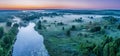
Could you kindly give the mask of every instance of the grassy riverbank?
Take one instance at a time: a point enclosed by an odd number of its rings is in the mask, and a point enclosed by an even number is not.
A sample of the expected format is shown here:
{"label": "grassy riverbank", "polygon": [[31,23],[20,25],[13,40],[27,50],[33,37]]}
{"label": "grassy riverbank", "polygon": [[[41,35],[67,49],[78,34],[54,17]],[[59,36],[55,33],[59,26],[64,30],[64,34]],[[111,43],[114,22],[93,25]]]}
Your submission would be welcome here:
{"label": "grassy riverbank", "polygon": [[[114,17],[109,16],[111,17],[101,17],[100,21],[94,21],[97,20],[93,17],[88,18],[93,20],[90,21],[85,23],[84,23],[81,18],[79,19],[77,19],[70,21],[70,23],[65,24],[64,22],[60,22],[54,21],[52,18],[53,21],[52,22],[45,20],[47,21],[42,20],[37,23],[35,28],[36,30],[37,31],[44,36],[44,42],[47,49],[50,55],[51,56],[119,56],[120,54],[119,50],[120,46],[119,47],[120,42],[119,33],[117,36],[114,34],[115,35],[108,34],[108,32],[109,31],[113,30],[117,32],[119,32],[119,24],[114,22],[118,22],[117,21]],[[107,18],[111,20],[111,21],[105,19]],[[109,32],[109,33],[113,33],[115,32]]]}

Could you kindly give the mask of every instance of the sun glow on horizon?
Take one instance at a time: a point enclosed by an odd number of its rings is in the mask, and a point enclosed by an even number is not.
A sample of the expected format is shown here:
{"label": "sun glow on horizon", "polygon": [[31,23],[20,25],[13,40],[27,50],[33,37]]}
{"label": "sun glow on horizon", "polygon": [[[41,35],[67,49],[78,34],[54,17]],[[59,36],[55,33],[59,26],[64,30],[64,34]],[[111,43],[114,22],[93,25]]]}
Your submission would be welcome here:
{"label": "sun glow on horizon", "polygon": [[[113,2],[112,0],[100,0],[102,1],[98,0],[90,0],[92,1],[88,0],[0,0],[0,9],[63,9],[61,8],[65,9],[69,9],[71,8],[75,9],[73,8],[79,9],[83,8],[81,9],[88,9],[92,8],[94,9],[97,8],[95,9],[99,8],[97,9],[102,8],[120,8],[120,6],[117,4],[118,0],[114,0],[117,2]],[[107,4],[106,1],[110,1],[112,1]]]}

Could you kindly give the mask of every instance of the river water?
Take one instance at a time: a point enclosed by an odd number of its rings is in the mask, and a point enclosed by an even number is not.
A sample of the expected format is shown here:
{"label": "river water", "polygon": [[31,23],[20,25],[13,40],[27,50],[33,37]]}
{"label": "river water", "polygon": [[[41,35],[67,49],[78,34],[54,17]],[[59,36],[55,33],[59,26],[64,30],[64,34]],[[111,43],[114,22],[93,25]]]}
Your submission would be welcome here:
{"label": "river water", "polygon": [[47,51],[45,47],[43,42],[44,40],[43,41],[43,36],[39,34],[39,33],[34,30],[34,28],[35,24],[33,23],[28,23],[30,24],[26,27],[21,27],[20,26],[19,31],[17,35],[17,39],[13,47],[13,51],[12,56],[49,56]]}

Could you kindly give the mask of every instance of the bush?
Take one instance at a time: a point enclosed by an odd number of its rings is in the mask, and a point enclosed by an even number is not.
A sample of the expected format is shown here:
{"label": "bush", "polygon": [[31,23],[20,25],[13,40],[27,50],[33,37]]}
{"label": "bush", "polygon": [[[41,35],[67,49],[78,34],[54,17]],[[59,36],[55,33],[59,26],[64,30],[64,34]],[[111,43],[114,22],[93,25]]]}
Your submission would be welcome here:
{"label": "bush", "polygon": [[13,38],[16,36],[7,34],[3,37],[3,42],[7,45],[8,45],[12,44]]}
{"label": "bush", "polygon": [[13,23],[9,21],[5,24],[10,27],[12,24]]}
{"label": "bush", "polygon": [[120,30],[120,23],[117,28],[118,29]]}
{"label": "bush", "polygon": [[0,45],[0,55],[3,55],[3,49]]}
{"label": "bush", "polygon": [[47,23],[47,20],[43,20],[44,23]]}
{"label": "bush", "polygon": [[116,47],[119,47],[120,45],[120,38],[119,38],[115,40],[114,43],[115,45],[116,43]]}
{"label": "bush", "polygon": [[120,56],[120,52],[118,52],[116,56]]}
{"label": "bush", "polygon": [[37,29],[42,29],[41,21],[40,20],[37,24]]}
{"label": "bush", "polygon": [[66,33],[67,36],[70,36],[71,34],[70,30],[69,29]]}
{"label": "bush", "polygon": [[102,50],[102,48],[100,46],[96,46],[93,50],[93,51],[96,55],[97,56],[102,56],[102,52],[101,54]]}
{"label": "bush", "polygon": [[102,27],[99,26],[95,27],[89,30],[92,32],[97,32],[101,30],[101,28]]}
{"label": "bush", "polygon": [[73,22],[83,22],[82,18],[78,18],[78,19],[73,20]]}
{"label": "bush", "polygon": [[76,26],[74,25],[72,25],[71,30],[75,30],[76,28]]}
{"label": "bush", "polygon": [[4,33],[4,31],[3,27],[0,27],[0,37],[1,39]]}
{"label": "bush", "polygon": [[56,24],[58,25],[64,25],[64,23],[63,22],[59,22],[59,23]]}
{"label": "bush", "polygon": [[16,23],[12,26],[15,27],[19,27],[19,24]]}
{"label": "bush", "polygon": [[116,54],[116,49],[113,42],[110,42],[109,44],[109,48],[110,56],[115,56]]}
{"label": "bush", "polygon": [[108,43],[104,46],[103,51],[103,56],[109,56],[109,44]]}
{"label": "bush", "polygon": [[62,26],[62,30],[65,30],[64,26],[63,28]]}

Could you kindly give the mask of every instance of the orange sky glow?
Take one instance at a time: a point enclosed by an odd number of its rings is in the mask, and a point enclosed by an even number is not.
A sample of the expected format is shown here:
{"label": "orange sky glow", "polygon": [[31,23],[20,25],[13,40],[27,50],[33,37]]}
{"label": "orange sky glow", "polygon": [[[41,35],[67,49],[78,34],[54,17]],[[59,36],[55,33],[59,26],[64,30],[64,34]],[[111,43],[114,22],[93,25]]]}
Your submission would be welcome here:
{"label": "orange sky glow", "polygon": [[93,9],[108,8],[112,8],[113,9],[120,8],[118,1],[120,0],[0,0],[0,9]]}

